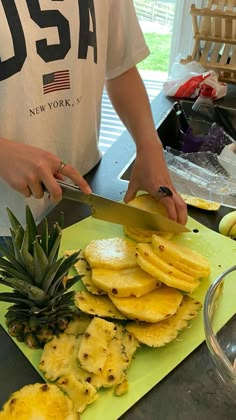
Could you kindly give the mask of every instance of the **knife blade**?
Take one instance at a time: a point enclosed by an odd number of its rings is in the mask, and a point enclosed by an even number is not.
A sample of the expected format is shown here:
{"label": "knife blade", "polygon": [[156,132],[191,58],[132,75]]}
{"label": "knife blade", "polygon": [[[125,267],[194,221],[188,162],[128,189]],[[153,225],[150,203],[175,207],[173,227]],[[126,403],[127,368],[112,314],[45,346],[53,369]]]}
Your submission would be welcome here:
{"label": "knife blade", "polygon": [[64,181],[57,180],[62,190],[62,198],[80,202],[88,205],[91,209],[91,216],[95,218],[122,225],[140,227],[138,228],[168,232],[178,233],[185,232],[189,232],[188,228],[163,216],[149,212],[133,207],[127,205],[127,204],[115,201],[92,193],[88,195],[84,194],[77,186],[63,182]]}

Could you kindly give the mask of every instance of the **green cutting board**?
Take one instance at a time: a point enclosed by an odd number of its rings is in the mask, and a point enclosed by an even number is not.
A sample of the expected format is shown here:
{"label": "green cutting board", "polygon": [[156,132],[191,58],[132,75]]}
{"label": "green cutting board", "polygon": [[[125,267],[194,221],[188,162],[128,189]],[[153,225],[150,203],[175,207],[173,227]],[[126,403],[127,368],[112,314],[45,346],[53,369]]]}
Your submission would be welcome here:
{"label": "green cutting board", "polygon": [[[154,349],[143,346],[138,350],[128,372],[129,391],[121,397],[115,397],[111,389],[100,391],[100,398],[94,403],[89,406],[81,416],[83,420],[103,420],[109,416],[109,420],[116,420],[153,387],[157,384],[195,349],[204,341],[204,334],[202,310],[198,317],[192,321],[192,327],[184,331],[178,339],[162,348]],[[203,280],[200,286],[192,296],[203,302],[205,295],[210,283],[223,271],[236,263],[236,242],[208,229],[191,218],[189,218],[187,226],[191,229],[191,232],[178,235],[173,240],[199,252],[210,260],[211,268],[211,277]],[[124,236],[122,226],[97,220],[90,217],[64,230],[61,248],[62,252],[69,249],[83,249],[92,239],[98,239]],[[236,274],[230,276],[225,283],[223,291],[224,295],[223,302],[220,306],[219,323],[218,327],[222,326],[236,313]],[[41,350],[30,350],[24,344],[16,343],[37,371],[41,354]],[[3,312],[0,314],[0,321],[5,328]]]}

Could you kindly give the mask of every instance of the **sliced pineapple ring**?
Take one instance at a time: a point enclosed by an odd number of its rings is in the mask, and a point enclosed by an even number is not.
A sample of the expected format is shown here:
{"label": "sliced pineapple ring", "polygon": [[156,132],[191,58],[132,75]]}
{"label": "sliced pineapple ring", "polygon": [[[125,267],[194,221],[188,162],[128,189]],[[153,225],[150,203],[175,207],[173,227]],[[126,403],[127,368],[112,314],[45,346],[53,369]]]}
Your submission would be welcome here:
{"label": "sliced pineapple ring", "polygon": [[109,295],[111,300],[118,309],[121,312],[128,318],[143,321],[154,323],[160,321],[169,317],[173,315],[177,310],[182,300],[182,294],[177,290],[164,285],[160,287],[160,288],[140,297],[133,297],[121,298]]}
{"label": "sliced pineapple ring", "polygon": [[75,294],[75,305],[82,311],[89,314],[103,318],[111,318],[123,320],[127,318],[121,313],[120,313],[111,301],[107,296],[97,296],[93,295],[88,292],[84,291],[80,291]]}
{"label": "sliced pineapple ring", "polygon": [[209,261],[202,255],[196,251],[192,250],[189,248],[179,244],[175,244],[173,241],[169,241],[154,234],[152,238],[152,243],[153,251],[167,261],[171,261],[176,260],[184,264],[189,266],[194,269],[203,272],[210,273],[210,268]]}
{"label": "sliced pineapple ring", "polygon": [[188,325],[188,321],[196,317],[198,313],[202,306],[200,302],[186,295],[185,295],[180,306],[177,310],[175,314],[171,317],[163,321],[153,324],[144,323],[139,323],[131,322],[126,325],[127,330],[135,336],[139,342],[148,346],[155,347],[159,347],[163,346],[172,341],[178,336],[179,332],[186,328]]}
{"label": "sliced pineapple ring", "polygon": [[79,414],[75,411],[72,400],[54,384],[45,384],[35,383],[23,387],[18,391],[14,392],[9,399],[4,405],[3,410],[0,414],[0,418],[3,420],[31,420],[35,419],[50,420],[79,420]]}
{"label": "sliced pineapple ring", "polygon": [[87,245],[84,250],[84,255],[86,259],[92,268],[97,267],[101,268],[116,269],[122,269],[134,267],[137,265],[135,257],[135,243],[129,240],[124,239],[117,237],[108,239],[94,240]]}
{"label": "sliced pineapple ring", "polygon": [[169,272],[163,271],[162,268],[164,264],[164,261],[162,261],[162,266],[160,269],[160,263],[159,259],[155,259],[155,255],[150,247],[148,251],[144,249],[144,245],[149,245],[147,244],[137,244],[137,261],[141,268],[146,271],[154,277],[168,286],[174,288],[178,289],[183,291],[190,292],[194,291],[200,284],[199,280],[195,279],[190,276],[186,278],[187,274],[183,273],[182,279],[181,276],[176,277],[173,273],[174,267],[169,266]]}
{"label": "sliced pineapple ring", "polygon": [[137,266],[137,267],[130,268],[121,270],[113,270],[109,269],[97,268],[92,269],[92,281],[98,288],[102,289],[108,293],[112,294],[119,297],[123,297],[134,296],[138,297],[158,288],[161,284],[158,280]]}

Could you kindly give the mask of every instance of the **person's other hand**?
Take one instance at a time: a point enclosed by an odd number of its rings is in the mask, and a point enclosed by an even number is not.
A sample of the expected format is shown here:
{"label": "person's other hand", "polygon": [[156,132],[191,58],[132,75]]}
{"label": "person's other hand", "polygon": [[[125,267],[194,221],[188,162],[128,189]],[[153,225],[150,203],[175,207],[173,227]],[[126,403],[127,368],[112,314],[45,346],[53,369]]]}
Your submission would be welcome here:
{"label": "person's other hand", "polygon": [[129,185],[124,200],[126,203],[135,197],[138,191],[142,190],[147,192],[154,197],[157,197],[158,189],[162,186],[169,188],[173,194],[171,197],[166,197],[160,198],[167,211],[168,217],[173,220],[185,225],[187,220],[187,207],[181,196],[177,192],[171,180],[169,172],[165,161],[161,143],[158,141],[147,143],[140,148],[142,149],[137,150],[137,155],[132,170]]}
{"label": "person's other hand", "polygon": [[36,147],[0,138],[0,145],[1,150],[0,155],[0,178],[14,189],[26,197],[30,197],[32,195],[36,198],[42,198],[44,193],[42,186],[43,183],[49,193],[52,202],[57,202],[61,200],[62,196],[62,192],[60,187],[56,180],[58,179],[63,180],[66,176],[75,184],[79,186],[82,191],[86,194],[91,194],[91,189],[86,181],[72,165],[64,163],[56,156],[51,153]]}

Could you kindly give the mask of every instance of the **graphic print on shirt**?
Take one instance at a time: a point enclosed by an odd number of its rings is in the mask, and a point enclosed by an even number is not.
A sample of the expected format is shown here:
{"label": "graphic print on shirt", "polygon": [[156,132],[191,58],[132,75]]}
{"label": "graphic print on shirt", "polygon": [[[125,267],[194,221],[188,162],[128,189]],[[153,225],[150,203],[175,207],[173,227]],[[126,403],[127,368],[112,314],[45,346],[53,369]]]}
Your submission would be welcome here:
{"label": "graphic print on shirt", "polygon": [[[38,39],[35,40],[36,52],[46,64],[54,61],[61,60],[66,57],[71,48],[71,44],[70,23],[62,13],[57,9],[51,10],[41,9],[39,0],[26,0],[27,7],[31,18],[40,29],[53,28],[57,29],[59,42],[50,46],[46,38]],[[19,12],[17,8],[15,0],[1,0],[2,6],[4,11],[11,36],[8,43],[13,45],[14,55],[4,60],[1,59],[1,50],[0,53],[0,81],[8,79],[17,73],[21,71],[27,58],[27,49],[24,29]],[[97,45],[96,22],[96,17],[95,13],[94,0],[77,0],[77,7],[80,25],[79,25],[77,37],[73,34],[73,42],[78,41],[77,60],[87,60],[88,52],[89,47],[93,48],[93,57],[94,63],[97,63]],[[54,4],[64,2],[64,0],[52,0]],[[61,71],[66,71],[62,67]]]}

